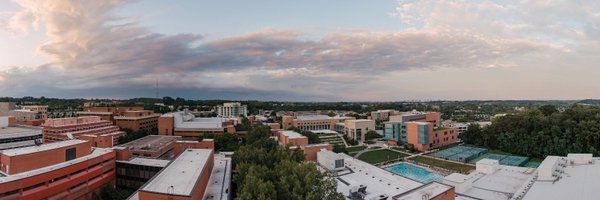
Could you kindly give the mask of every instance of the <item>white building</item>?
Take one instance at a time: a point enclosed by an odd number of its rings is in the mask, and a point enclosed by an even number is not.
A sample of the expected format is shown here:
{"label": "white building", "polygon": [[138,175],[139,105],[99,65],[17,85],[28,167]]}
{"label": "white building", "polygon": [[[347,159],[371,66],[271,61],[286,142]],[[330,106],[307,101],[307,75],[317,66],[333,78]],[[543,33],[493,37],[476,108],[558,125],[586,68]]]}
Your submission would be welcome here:
{"label": "white building", "polygon": [[247,106],[242,104],[238,102],[230,102],[228,103],[224,103],[223,106],[217,106],[216,109],[218,117],[224,117],[228,118],[235,117],[243,116],[247,116]]}

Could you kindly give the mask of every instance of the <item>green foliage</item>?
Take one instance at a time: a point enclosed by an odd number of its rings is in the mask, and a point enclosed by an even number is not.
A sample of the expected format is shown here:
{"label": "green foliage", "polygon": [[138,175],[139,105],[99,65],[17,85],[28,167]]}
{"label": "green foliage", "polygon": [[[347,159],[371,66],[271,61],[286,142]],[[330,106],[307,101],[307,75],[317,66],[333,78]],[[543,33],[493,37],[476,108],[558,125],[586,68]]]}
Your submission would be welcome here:
{"label": "green foliage", "polygon": [[358,145],[359,143],[358,141],[353,139],[349,139],[346,135],[343,135],[343,139],[345,140],[347,144],[351,146]]}
{"label": "green foliage", "polygon": [[375,131],[373,130],[369,130],[365,135],[365,140],[370,140],[378,138],[382,138],[383,136],[379,134]]}
{"label": "green foliage", "polygon": [[359,159],[372,164],[388,161],[393,160],[398,160],[399,158],[403,158],[409,155],[407,154],[398,152],[387,149],[378,149],[380,150],[375,150],[366,152],[360,155]]}
{"label": "green foliage", "polygon": [[563,112],[557,112],[550,107],[543,106],[538,109],[533,109],[528,112],[505,116],[496,119],[493,124],[485,128],[480,128],[477,126],[470,126],[468,130],[459,136],[465,143],[486,147],[492,149],[496,149],[510,153],[520,155],[525,155],[531,157],[544,157],[548,155],[556,155],[563,156],[569,153],[591,153],[598,155],[598,148],[600,141],[600,107],[596,106],[587,106],[575,105]]}
{"label": "green foliage", "polygon": [[348,151],[345,146],[336,144],[334,146],[333,144],[333,149],[332,151],[336,153],[344,153],[348,154]]}
{"label": "green foliage", "polygon": [[134,191],[125,189],[117,188],[114,187],[110,185],[106,185],[101,189],[100,194],[101,195],[93,195],[93,199],[96,200],[123,200],[127,199],[130,195],[132,195]]}
{"label": "green foliage", "polygon": [[283,199],[287,200],[302,199],[324,199],[341,200],[344,198],[342,194],[336,192],[335,180],[317,170],[316,166],[312,164],[303,164],[305,156],[302,150],[298,149],[290,149],[285,146],[277,145],[274,140],[270,139],[270,130],[267,128],[265,132],[264,126],[252,126],[247,136],[245,145],[240,146],[233,156],[233,160],[236,164],[235,173],[232,180],[237,186],[237,199],[247,200],[254,199]]}
{"label": "green foliage", "polygon": [[214,135],[213,140],[214,138],[215,150],[218,151],[234,151],[238,149],[239,147],[239,141],[236,135],[227,133],[219,133]]}

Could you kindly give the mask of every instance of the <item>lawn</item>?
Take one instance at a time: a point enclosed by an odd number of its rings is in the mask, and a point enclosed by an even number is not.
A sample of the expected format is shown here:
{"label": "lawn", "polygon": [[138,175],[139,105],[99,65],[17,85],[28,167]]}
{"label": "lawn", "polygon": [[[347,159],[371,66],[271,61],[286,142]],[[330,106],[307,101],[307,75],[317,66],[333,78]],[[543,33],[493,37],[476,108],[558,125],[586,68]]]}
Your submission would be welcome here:
{"label": "lawn", "polygon": [[430,165],[447,169],[457,171],[464,173],[470,171],[468,170],[475,169],[475,167],[473,166],[465,165],[446,161],[440,160],[435,159],[421,156],[417,156],[410,159],[424,164]]}
{"label": "lawn", "polygon": [[392,160],[396,160],[396,159],[405,157],[410,155],[402,153],[386,149],[379,149],[381,150],[377,150],[369,151],[364,153],[359,156],[359,159],[368,163],[373,164]]}
{"label": "lawn", "polygon": [[355,146],[351,147],[347,147],[346,150],[349,152],[357,152],[363,150],[367,148],[366,146]]}

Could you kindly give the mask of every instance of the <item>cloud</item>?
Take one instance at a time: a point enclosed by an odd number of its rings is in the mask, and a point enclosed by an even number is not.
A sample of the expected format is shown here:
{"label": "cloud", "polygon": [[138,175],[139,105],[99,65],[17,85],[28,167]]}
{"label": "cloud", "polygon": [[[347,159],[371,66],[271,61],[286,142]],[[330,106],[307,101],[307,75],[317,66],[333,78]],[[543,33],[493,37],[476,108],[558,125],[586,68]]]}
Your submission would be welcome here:
{"label": "cloud", "polygon": [[[51,1],[17,0],[24,10],[13,15],[8,23],[12,30],[23,32],[46,30],[47,41],[39,46],[40,53],[51,58],[51,63],[33,68],[15,67],[0,72],[0,92],[4,94],[19,94],[37,87],[52,92],[46,96],[76,95],[98,91],[108,95],[111,90],[125,98],[142,94],[124,90],[145,91],[152,97],[152,88],[157,80],[165,90],[178,91],[183,95],[186,91],[202,93],[202,91],[223,94],[227,91],[243,96],[252,93],[279,99],[306,97],[325,99],[371,99],[371,97],[349,95],[355,84],[369,84],[369,80],[380,78],[391,72],[418,70],[435,70],[443,68],[518,68],[524,64],[523,60],[535,58],[540,55],[561,54],[574,48],[575,41],[590,40],[597,34],[598,14],[584,4],[574,6],[566,2],[546,2],[532,1],[497,3],[490,1],[400,1],[393,16],[410,28],[395,32],[353,31],[329,33],[318,39],[307,39],[309,35],[296,30],[265,29],[242,35],[207,41],[201,34],[162,35],[140,26],[135,19],[114,15],[114,10],[133,2],[122,0],[87,1],[58,0]],[[555,13],[547,18],[539,19],[545,11]],[[587,19],[576,27],[570,22]],[[564,30],[568,26],[572,31]],[[572,16],[565,19],[561,16]]]}

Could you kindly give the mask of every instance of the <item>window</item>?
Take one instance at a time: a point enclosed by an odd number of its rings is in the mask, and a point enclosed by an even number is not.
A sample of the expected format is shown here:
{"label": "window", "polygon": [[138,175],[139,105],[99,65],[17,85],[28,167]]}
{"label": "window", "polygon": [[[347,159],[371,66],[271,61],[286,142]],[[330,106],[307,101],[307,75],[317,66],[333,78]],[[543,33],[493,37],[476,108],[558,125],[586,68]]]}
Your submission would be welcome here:
{"label": "window", "polygon": [[66,162],[67,161],[72,160],[76,158],[76,148],[69,148],[71,149],[67,149],[65,153]]}

